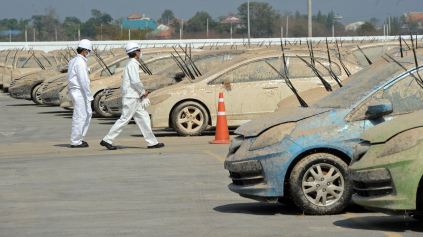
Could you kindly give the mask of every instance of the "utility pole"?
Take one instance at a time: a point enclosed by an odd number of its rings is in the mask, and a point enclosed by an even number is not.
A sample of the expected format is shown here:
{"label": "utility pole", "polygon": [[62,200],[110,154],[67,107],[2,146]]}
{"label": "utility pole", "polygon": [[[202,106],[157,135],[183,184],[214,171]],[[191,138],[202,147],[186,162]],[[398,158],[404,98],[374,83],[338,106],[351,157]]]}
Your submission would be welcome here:
{"label": "utility pole", "polygon": [[312,36],[312,0],[308,0],[308,37],[311,38]]}
{"label": "utility pole", "polygon": [[287,39],[288,35],[288,27],[289,19],[289,15],[287,15],[286,29],[286,36],[285,36]]}
{"label": "utility pole", "polygon": [[131,31],[130,27],[129,26],[128,35],[128,40],[131,40],[131,33],[130,35]]}
{"label": "utility pole", "polygon": [[33,37],[35,43],[35,27],[33,30]]}
{"label": "utility pole", "polygon": [[182,19],[182,24],[180,30],[180,38],[182,41],[183,34],[183,30],[184,22]]}
{"label": "utility pole", "polygon": [[391,16],[389,11],[388,25],[388,30],[387,35],[390,36],[391,32]]}
{"label": "utility pole", "polygon": [[209,37],[209,21],[207,17],[207,40]]}
{"label": "utility pole", "polygon": [[102,22],[101,24],[101,42],[102,40]]}
{"label": "utility pole", "polygon": [[283,38],[283,26],[281,26],[281,38]]}
{"label": "utility pole", "polygon": [[232,24],[232,20],[231,22],[231,30],[230,28],[231,39],[233,39],[233,31],[232,26],[233,28]]}
{"label": "utility pole", "polygon": [[335,28],[333,23],[332,28],[332,37],[335,37]]}
{"label": "utility pole", "polygon": [[248,45],[250,48],[250,13],[249,0],[248,0],[247,5],[247,10],[248,8],[247,12],[248,12],[247,14],[248,18],[247,16],[248,20]]}
{"label": "utility pole", "polygon": [[27,42],[27,26],[25,26],[25,42]]}

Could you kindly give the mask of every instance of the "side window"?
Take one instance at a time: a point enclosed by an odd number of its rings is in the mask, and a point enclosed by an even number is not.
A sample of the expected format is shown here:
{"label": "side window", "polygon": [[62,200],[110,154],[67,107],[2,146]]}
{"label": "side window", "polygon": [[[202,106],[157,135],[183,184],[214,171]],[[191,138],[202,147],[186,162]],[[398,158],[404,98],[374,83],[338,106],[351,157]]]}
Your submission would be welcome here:
{"label": "side window", "polygon": [[214,80],[209,84],[221,84],[224,78],[228,77],[232,77],[235,83],[241,83],[258,81],[277,80],[281,80],[280,75],[267,65],[266,61],[276,68],[276,69],[280,71],[282,66],[282,59],[276,58],[270,58],[272,59],[261,60],[248,63],[240,66],[222,75]]}
{"label": "side window", "polygon": [[345,122],[350,122],[363,120],[367,117],[365,115],[368,110],[368,106],[372,101],[372,99],[382,99],[384,91],[381,89],[375,93],[364,101],[359,105],[354,108],[345,118]]}
{"label": "side window", "polygon": [[385,89],[383,97],[384,99],[388,99],[392,102],[393,106],[393,114],[401,114],[423,109],[423,90],[417,83],[413,77],[408,76]]}

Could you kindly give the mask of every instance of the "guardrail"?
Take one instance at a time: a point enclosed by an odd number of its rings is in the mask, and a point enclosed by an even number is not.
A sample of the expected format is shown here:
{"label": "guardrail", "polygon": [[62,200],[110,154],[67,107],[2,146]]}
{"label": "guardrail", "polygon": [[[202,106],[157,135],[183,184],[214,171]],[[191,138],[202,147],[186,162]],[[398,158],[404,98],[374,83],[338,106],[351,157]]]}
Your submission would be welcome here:
{"label": "guardrail", "polygon": [[[179,45],[191,44],[195,49],[203,46],[220,45],[234,45],[232,44],[240,45],[247,44],[248,39],[244,38],[245,39],[194,39],[172,40],[132,40],[138,43],[144,48],[151,47],[169,47]],[[75,47],[79,41],[54,41],[50,42],[0,42],[0,50],[3,50],[17,48],[29,50],[29,49],[40,50],[47,52],[69,47]],[[373,41],[388,41],[397,40],[399,36],[374,36],[372,37],[328,37],[328,41],[333,41],[336,39],[340,41],[350,42]],[[107,48],[113,48],[124,47],[128,41],[92,41],[93,44],[100,49]],[[280,38],[252,38],[250,41],[251,44],[275,45],[280,44]],[[326,40],[326,38],[320,37],[315,37],[311,38],[283,38],[283,40],[291,43],[306,42],[306,40],[311,40],[314,42],[321,42]],[[418,41],[423,41],[423,35],[417,35]],[[410,39],[410,35],[406,36],[401,36],[405,39]]]}

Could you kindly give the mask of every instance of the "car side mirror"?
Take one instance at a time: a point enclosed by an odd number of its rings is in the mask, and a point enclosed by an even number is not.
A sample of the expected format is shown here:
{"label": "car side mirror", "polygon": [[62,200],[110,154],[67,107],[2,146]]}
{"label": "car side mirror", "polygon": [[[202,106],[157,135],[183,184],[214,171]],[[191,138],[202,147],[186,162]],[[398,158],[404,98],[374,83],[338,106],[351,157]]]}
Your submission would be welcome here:
{"label": "car side mirror", "polygon": [[228,77],[224,77],[223,82],[223,84],[230,84],[234,82],[233,77],[234,76],[226,76]]}
{"label": "car side mirror", "polygon": [[185,73],[181,72],[179,72],[175,74],[174,77],[176,79],[180,80],[184,78],[186,76]]}
{"label": "car side mirror", "polygon": [[367,107],[367,110],[365,114],[365,118],[368,119],[377,119],[389,114],[393,113],[393,106],[391,101],[387,99],[378,99],[374,98]]}

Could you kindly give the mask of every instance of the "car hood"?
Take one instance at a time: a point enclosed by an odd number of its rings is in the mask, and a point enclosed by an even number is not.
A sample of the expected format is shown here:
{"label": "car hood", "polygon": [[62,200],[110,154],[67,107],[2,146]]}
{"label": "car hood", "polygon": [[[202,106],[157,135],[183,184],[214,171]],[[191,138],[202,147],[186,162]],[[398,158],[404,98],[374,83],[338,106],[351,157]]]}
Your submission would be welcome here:
{"label": "car hood", "polygon": [[385,142],[394,136],[405,131],[418,127],[423,127],[423,120],[421,119],[423,116],[423,110],[398,117],[392,120],[383,123],[368,130],[360,136],[360,139],[366,140],[372,143],[383,143]]}
{"label": "car hood", "polygon": [[291,122],[295,122],[321,114],[333,109],[329,108],[306,107],[308,108],[300,107],[294,107],[292,108],[288,108],[284,110],[276,111],[270,114],[268,114],[260,118],[255,119],[239,127],[235,132],[237,134],[242,135],[245,137],[253,137],[257,136],[264,131],[270,128],[280,124]]}

